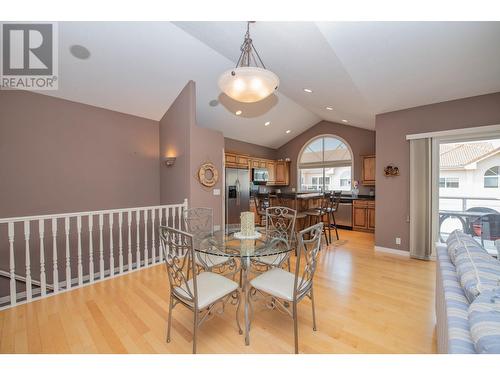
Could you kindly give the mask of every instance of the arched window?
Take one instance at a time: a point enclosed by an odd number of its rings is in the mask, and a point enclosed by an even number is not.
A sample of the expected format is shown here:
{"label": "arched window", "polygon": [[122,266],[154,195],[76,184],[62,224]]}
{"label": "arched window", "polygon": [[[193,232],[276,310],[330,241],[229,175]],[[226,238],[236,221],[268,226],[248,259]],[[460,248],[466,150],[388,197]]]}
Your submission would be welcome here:
{"label": "arched window", "polygon": [[341,139],[334,136],[325,135],[313,139],[304,146],[298,160],[298,180],[301,191],[322,191],[345,190],[351,190],[352,170],[352,157],[350,147]]}
{"label": "arched window", "polygon": [[498,188],[499,186],[499,177],[500,167],[498,166],[497,166],[489,168],[485,173],[484,176],[484,188]]}

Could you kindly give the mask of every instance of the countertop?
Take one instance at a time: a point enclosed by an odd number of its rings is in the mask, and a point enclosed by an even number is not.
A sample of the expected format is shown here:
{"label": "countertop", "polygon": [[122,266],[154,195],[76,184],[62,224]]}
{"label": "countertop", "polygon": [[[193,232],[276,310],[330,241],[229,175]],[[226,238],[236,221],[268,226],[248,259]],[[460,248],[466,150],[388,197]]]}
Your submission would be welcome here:
{"label": "countertop", "polygon": [[[321,197],[324,194],[315,192],[314,193],[308,192],[286,192],[282,193],[282,197],[290,199],[312,199]],[[374,201],[376,196],[364,195],[359,195],[355,198],[350,195],[342,195],[340,199],[344,201],[365,200]],[[270,194],[270,198],[277,198],[277,194]]]}

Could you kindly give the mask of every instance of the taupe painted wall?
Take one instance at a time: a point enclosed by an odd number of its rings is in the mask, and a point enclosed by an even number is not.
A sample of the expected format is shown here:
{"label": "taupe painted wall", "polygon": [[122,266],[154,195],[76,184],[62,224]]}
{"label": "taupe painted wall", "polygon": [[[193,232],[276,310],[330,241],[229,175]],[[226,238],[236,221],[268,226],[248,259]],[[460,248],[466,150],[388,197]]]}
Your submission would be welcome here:
{"label": "taupe painted wall", "polygon": [[[158,163],[159,155],[158,122],[48,96],[22,91],[0,91],[0,218],[20,216],[158,205],[160,200]],[[15,228],[16,273],[25,275],[23,230],[20,222]],[[0,269],[9,270],[7,225],[0,225]],[[73,277],[76,277],[77,248],[76,221],[70,220],[70,249]],[[85,217],[82,223],[83,270],[88,271],[88,225]],[[58,259],[65,259],[65,243],[63,223],[60,219],[57,239]],[[39,281],[40,269],[39,252],[31,251],[31,271],[34,279]],[[38,223],[34,222],[31,227],[30,247],[35,250],[39,247]],[[52,284],[52,251],[46,251],[47,282]],[[45,221],[45,249],[52,249],[51,227],[50,222]],[[0,297],[9,294],[9,280],[0,277]],[[98,259],[99,239],[94,235],[94,259]],[[60,282],[65,278],[65,262],[59,262]],[[105,244],[109,243],[108,225],[106,220],[104,234]],[[24,285],[18,282],[17,291],[24,291]],[[109,257],[106,252],[105,264],[108,265]],[[117,247],[114,260],[118,259]],[[131,237],[135,241],[135,230]],[[115,244],[118,239],[115,232]]]}
{"label": "taupe painted wall", "polygon": [[269,159],[277,159],[277,150],[272,148],[245,142],[236,140],[229,138],[224,138],[224,143],[225,151],[234,152],[243,154],[247,154],[252,156]]}
{"label": "taupe painted wall", "polygon": [[[190,128],[195,125],[195,97],[194,85],[187,84],[159,122],[160,188],[160,203],[165,204],[178,203],[189,197],[189,186],[190,180],[188,174],[190,167]],[[163,162],[165,157],[177,157],[174,166],[166,167]]]}
{"label": "taupe painted wall", "polygon": [[0,217],[7,217],[129,207],[155,205],[159,203],[158,140],[158,122],[48,96],[22,91],[0,91]]}
{"label": "taupe painted wall", "polygon": [[[191,151],[190,155],[191,159],[190,177],[191,181],[190,186],[190,206],[195,207],[212,207],[214,216],[214,224],[219,226],[222,222],[222,202],[223,196],[222,185],[224,169],[223,168],[223,158],[224,138],[221,132],[195,126],[191,133]],[[210,162],[214,164],[219,173],[219,178],[217,183],[214,187],[208,188],[202,186],[196,177],[200,166],[206,162]],[[219,189],[220,195],[214,197],[213,192],[214,189]]]}
{"label": "taupe painted wall", "polygon": [[[377,115],[376,120],[376,147],[377,151],[376,168],[376,185],[377,189],[376,200],[376,222],[375,241],[377,246],[407,250],[409,249],[409,224],[407,220],[409,213],[409,143],[406,139],[406,135],[418,133],[500,124],[500,93],[490,94],[429,105]],[[400,171],[400,177],[388,178],[383,176],[383,168],[390,163],[397,165]],[[395,245],[395,237],[401,237],[401,245]]]}
{"label": "taupe painted wall", "polygon": [[[336,135],[344,139],[350,146],[354,155],[354,167],[353,169],[354,179],[359,181],[361,180],[362,162],[361,156],[375,154],[375,132],[368,130],[326,121],[321,121],[296,137],[281,147],[277,151],[277,156],[283,159],[287,157],[291,159],[291,172],[290,187],[297,187],[297,160],[302,147],[311,139],[319,135],[326,134]],[[367,194],[371,188],[360,186],[360,194]]]}
{"label": "taupe painted wall", "polygon": [[[214,224],[222,224],[222,184],[224,139],[222,133],[209,129],[198,127],[196,123],[196,86],[193,81],[189,81],[164,116],[160,122],[160,154],[162,159],[167,156],[176,156],[176,164],[172,167],[167,167],[160,161],[160,180],[161,200],[162,204],[181,202],[186,197],[189,201],[189,207],[211,207],[214,211]],[[202,163],[211,161],[219,171],[219,181],[213,188],[202,187],[197,178],[197,172]],[[221,195],[213,196],[213,189],[221,189]]]}

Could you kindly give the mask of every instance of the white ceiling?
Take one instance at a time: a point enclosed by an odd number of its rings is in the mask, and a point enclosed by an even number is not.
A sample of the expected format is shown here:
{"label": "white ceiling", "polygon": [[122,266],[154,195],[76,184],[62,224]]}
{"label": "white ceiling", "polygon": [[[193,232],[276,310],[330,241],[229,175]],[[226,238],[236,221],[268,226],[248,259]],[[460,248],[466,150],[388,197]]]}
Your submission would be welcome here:
{"label": "white ceiling", "polygon": [[[144,22],[64,22],[59,24],[59,90],[46,94],[156,120],[161,118],[189,79],[197,83],[197,120],[200,125],[222,131],[225,136],[270,147],[279,147],[322,119],[338,122],[346,118],[350,125],[374,129],[375,114],[464,97],[500,91],[500,22],[424,22],[258,22],[251,27],[252,38],[266,66],[280,76],[280,88],[277,97],[256,105],[242,105],[243,115],[238,117],[233,113],[240,105],[220,96],[217,81],[219,74],[235,65],[246,25],[242,22]],[[79,44],[89,49],[91,55],[88,60],[78,60],[69,53],[69,46]],[[312,88],[313,94],[306,94],[302,88]],[[215,106],[208,104],[215,99],[219,100]],[[272,121],[270,126],[264,127],[265,121]],[[325,110],[326,106],[334,107],[333,111]]]}

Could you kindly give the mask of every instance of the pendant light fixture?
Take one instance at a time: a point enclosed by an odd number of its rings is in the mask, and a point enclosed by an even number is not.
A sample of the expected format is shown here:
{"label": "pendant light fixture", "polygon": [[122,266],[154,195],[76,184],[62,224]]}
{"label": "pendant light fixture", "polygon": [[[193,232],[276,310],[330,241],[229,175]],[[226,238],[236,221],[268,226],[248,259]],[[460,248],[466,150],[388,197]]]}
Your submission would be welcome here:
{"label": "pendant light fixture", "polygon": [[240,48],[241,53],[235,68],[225,72],[219,77],[218,85],[222,92],[233,99],[240,102],[251,103],[260,101],[271,95],[278,89],[279,81],[278,76],[266,68],[253,44],[250,34],[249,29],[251,22],[247,22],[247,29],[243,43]]}

